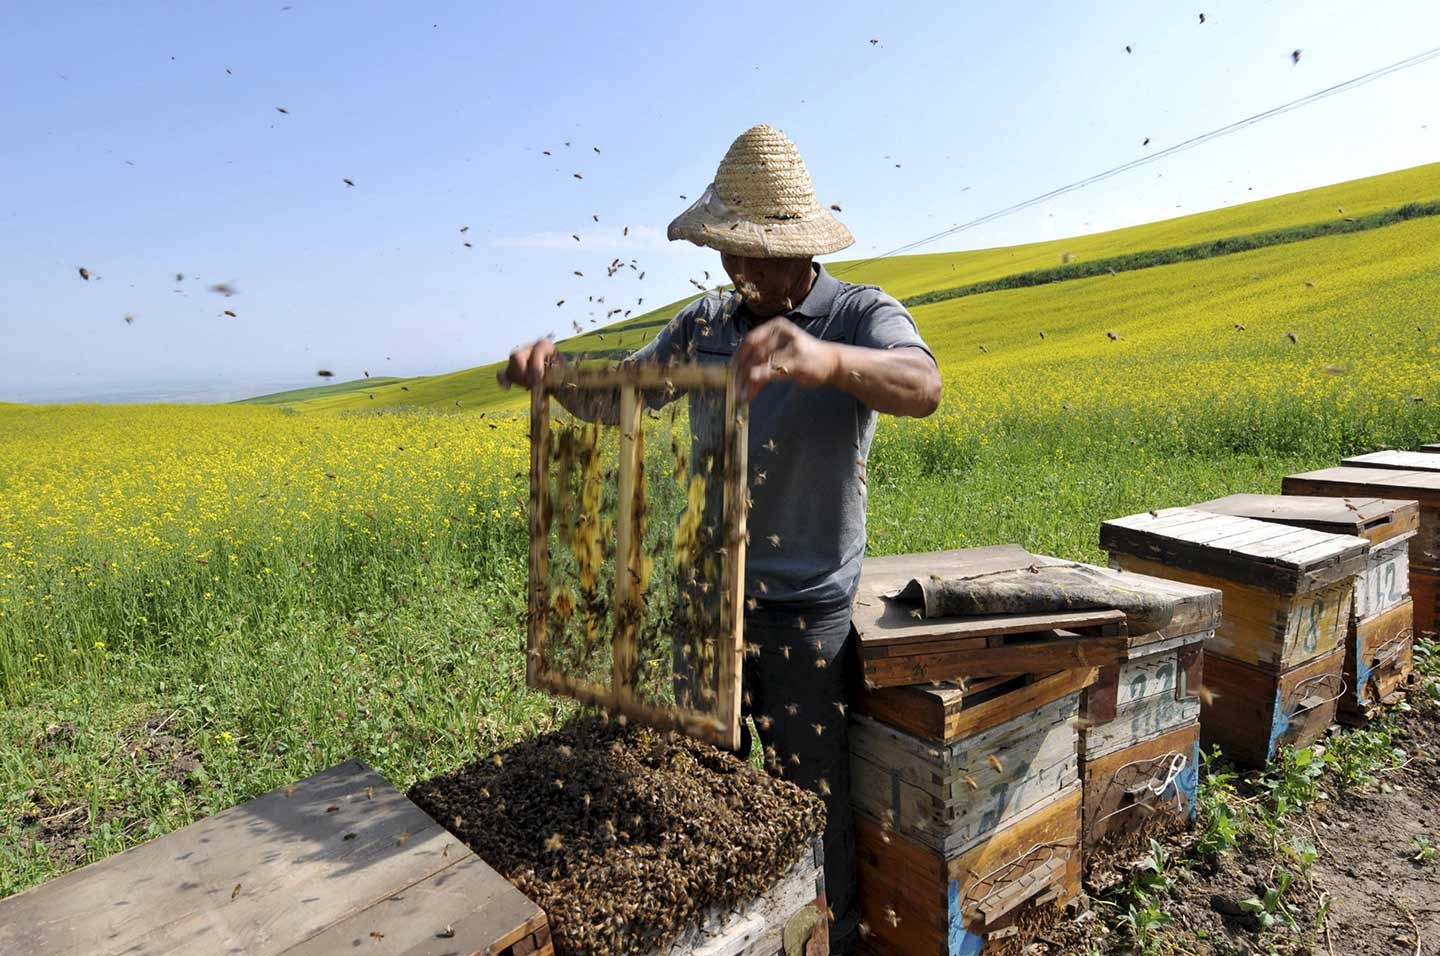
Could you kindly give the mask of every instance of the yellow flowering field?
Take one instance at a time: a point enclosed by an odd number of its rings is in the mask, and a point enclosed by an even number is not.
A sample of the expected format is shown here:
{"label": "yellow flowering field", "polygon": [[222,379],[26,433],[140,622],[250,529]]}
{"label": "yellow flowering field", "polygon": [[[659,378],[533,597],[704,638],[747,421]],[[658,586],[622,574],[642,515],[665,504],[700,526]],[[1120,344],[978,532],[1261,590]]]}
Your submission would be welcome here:
{"label": "yellow flowering field", "polygon": [[525,424],[517,419],[420,412],[309,417],[256,406],[155,406],[6,407],[0,410],[0,695],[13,701],[36,679],[62,675],[109,649],[156,637],[210,604],[263,603],[294,588],[338,595],[393,585],[396,565],[412,564],[433,550],[471,552],[476,562],[512,546],[526,498]]}

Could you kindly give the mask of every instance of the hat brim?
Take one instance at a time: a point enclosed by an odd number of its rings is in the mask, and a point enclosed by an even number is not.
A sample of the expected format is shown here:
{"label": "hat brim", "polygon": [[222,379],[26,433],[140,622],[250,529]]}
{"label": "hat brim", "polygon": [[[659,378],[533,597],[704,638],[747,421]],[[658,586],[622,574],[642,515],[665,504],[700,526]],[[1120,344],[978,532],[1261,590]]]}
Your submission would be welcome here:
{"label": "hat brim", "polygon": [[842,250],[853,244],[854,239],[848,228],[825,209],[816,207],[806,218],[761,223],[748,220],[718,197],[712,184],[701,197],[669,224],[666,237],[671,241],[682,239],[729,254],[759,258],[798,258],[828,254]]}

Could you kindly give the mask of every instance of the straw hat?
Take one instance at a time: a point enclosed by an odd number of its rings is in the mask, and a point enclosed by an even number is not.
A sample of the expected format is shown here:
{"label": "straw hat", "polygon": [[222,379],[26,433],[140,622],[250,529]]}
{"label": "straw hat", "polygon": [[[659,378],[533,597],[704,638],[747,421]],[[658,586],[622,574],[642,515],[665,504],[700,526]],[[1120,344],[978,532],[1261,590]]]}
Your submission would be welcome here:
{"label": "straw hat", "polygon": [[684,239],[731,254],[759,258],[782,257],[806,257],[835,252],[850,246],[854,240],[849,230],[816,201],[810,176],[798,149],[781,131],[765,125],[756,125],[734,140],[703,195],[667,227],[669,240]]}

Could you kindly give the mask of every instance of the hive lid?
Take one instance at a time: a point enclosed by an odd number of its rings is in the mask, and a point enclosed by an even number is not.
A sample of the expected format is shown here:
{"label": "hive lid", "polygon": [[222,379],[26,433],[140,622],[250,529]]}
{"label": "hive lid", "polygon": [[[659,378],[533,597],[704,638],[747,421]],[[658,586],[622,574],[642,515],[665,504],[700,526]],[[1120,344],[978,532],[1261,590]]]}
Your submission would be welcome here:
{"label": "hive lid", "polygon": [[1287,495],[1358,495],[1369,494],[1388,498],[1418,501],[1421,508],[1440,508],[1440,471],[1406,471],[1371,467],[1343,466],[1323,469],[1286,476],[1282,482],[1282,492]]}
{"label": "hive lid", "polygon": [[1365,539],[1185,508],[1175,508],[1137,514],[1101,523],[1100,544],[1104,549],[1223,578],[1254,587],[1286,593],[1304,593],[1353,576],[1363,569],[1369,544]]}
{"label": "hive lid", "polygon": [[1440,472],[1440,455],[1425,451],[1384,450],[1350,457],[1341,460],[1343,466],[1375,468],[1410,471],[1425,471]]}
{"label": "hive lid", "polygon": [[925,618],[914,616],[909,605],[887,598],[917,578],[940,577],[965,577],[1026,568],[1041,563],[1064,563],[1033,554],[1014,544],[866,559],[858,585],[852,619],[863,648],[939,641],[948,639],[1034,633],[1124,622],[1124,613],[1111,609]]}
{"label": "hive lid", "polygon": [[1417,530],[1419,520],[1417,503],[1408,500],[1367,497],[1318,497],[1287,495],[1237,494],[1190,506],[1195,510],[1242,517],[1336,534],[1353,535],[1365,538],[1374,545]]}
{"label": "hive lid", "polygon": [[[1169,624],[1160,630],[1147,633],[1131,631],[1127,636],[1132,648],[1171,638],[1186,637],[1212,630],[1220,624],[1223,593],[1214,588],[1106,567],[1084,565],[1101,576],[1112,576],[1118,584],[1132,588],[1141,587],[1160,593],[1174,602],[1174,614]],[[1037,563],[1068,563],[1056,558],[1036,556]]]}

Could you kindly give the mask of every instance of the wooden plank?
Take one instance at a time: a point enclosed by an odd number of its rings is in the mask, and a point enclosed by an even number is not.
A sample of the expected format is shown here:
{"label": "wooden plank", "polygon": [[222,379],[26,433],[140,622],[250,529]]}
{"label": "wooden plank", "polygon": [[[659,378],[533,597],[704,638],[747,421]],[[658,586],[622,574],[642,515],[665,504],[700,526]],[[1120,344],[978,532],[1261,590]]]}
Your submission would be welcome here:
{"label": "wooden plank", "polygon": [[1414,609],[1414,626],[1418,636],[1432,640],[1440,636],[1440,572],[1411,566],[1409,580]]}
{"label": "wooden plank", "polygon": [[578,388],[619,388],[623,386],[635,386],[641,388],[659,388],[672,387],[678,390],[723,390],[731,377],[731,368],[725,363],[690,363],[681,365],[635,364],[622,365],[615,368],[597,368],[572,365],[552,365],[547,368],[540,386],[550,393],[571,386]]}
{"label": "wooden plank", "polygon": [[1113,609],[1010,615],[980,615],[967,617],[915,618],[911,613],[911,607],[905,603],[880,599],[877,604],[855,606],[852,620],[856,627],[862,649],[868,649],[940,641],[956,641],[1000,635],[1037,633],[1057,629],[1074,630],[1124,622],[1124,613]]}
{"label": "wooden plank", "polygon": [[[1081,769],[1083,780],[1085,845],[1089,849],[1151,825],[1157,813],[1179,822],[1194,817],[1198,777],[1200,725],[1194,721],[1099,758],[1082,758]],[[1182,762],[1183,770],[1159,793],[1154,792],[1169,776],[1176,763]]]}
{"label": "wooden plank", "polygon": [[548,393],[538,383],[531,392],[530,472],[529,503],[529,563],[526,678],[528,688],[537,688],[544,657],[544,645],[548,624],[548,564],[549,534],[551,515],[548,503],[549,460],[551,448],[551,436]]}
{"label": "wooden plank", "polygon": [[1022,686],[971,705],[966,702],[964,692],[952,687],[903,686],[861,691],[855,706],[859,712],[930,741],[948,743],[984,730],[1073,693],[1089,685],[1098,675],[1097,668],[1075,668],[1030,680]]}
{"label": "wooden plank", "polygon": [[1129,646],[1126,637],[1075,637],[1005,645],[1000,647],[968,648],[949,651],[935,651],[904,656],[868,657],[863,644],[861,649],[864,680],[867,687],[875,688],[922,683],[966,677],[1050,671],[1058,667],[1066,669],[1094,667],[1117,663],[1126,658]]}
{"label": "wooden plank", "polygon": [[1334,718],[1343,680],[1344,648],[1339,649],[1279,674],[1219,655],[1206,654],[1205,681],[1211,693],[1201,704],[1202,747],[1217,746],[1238,765],[1253,768],[1265,766],[1282,745],[1301,746],[1318,741]]}
{"label": "wooden plank", "polygon": [[726,445],[725,482],[722,505],[725,528],[726,549],[722,557],[721,590],[724,596],[721,611],[721,633],[718,638],[718,715],[724,730],[723,748],[737,750],[741,742],[742,690],[744,572],[747,534],[748,408],[739,403],[734,376],[730,375],[725,379],[724,420],[723,432]]}
{"label": "wooden plank", "polygon": [[642,407],[638,389],[630,384],[620,388],[620,444],[618,468],[615,592],[615,630],[612,636],[612,662],[611,689],[620,697],[632,697],[635,692],[635,678],[638,660],[637,641],[643,597],[639,589],[643,539],[641,524],[644,518],[643,501],[637,500],[637,493],[644,495],[642,469],[644,450]]}
{"label": "wooden plank", "polygon": [[1352,618],[1368,618],[1405,601],[1409,595],[1409,557],[1407,536],[1403,536],[1381,548],[1372,547],[1365,570],[1357,576]]}
{"label": "wooden plank", "polygon": [[[449,945],[469,953],[517,939],[544,922],[542,912],[361,761],[355,759],[0,902],[0,952],[32,954],[166,954],[201,951],[258,954],[318,953],[336,935],[362,938],[369,952],[404,952],[422,944],[447,923],[457,931]],[[368,936],[371,930],[385,934],[383,941]]]}
{"label": "wooden plank", "polygon": [[1199,719],[1201,711],[1199,700],[1193,697],[1179,698],[1172,694],[1138,699],[1119,707],[1116,718],[1110,721],[1087,727],[1080,733],[1080,752],[1085,759],[1093,759],[1132,746],[1138,742],[1194,722]]}
{"label": "wooden plank", "polygon": [[[1188,527],[1190,537],[1172,536],[1163,531],[1151,533],[1110,520],[1101,524],[1101,546],[1112,551],[1274,590],[1293,592],[1326,585],[1358,571],[1368,544],[1362,539],[1296,528],[1281,536],[1262,535],[1263,540],[1234,547],[1208,547],[1205,542],[1221,536],[1218,531],[1222,526],[1232,534],[1245,526],[1268,530],[1269,526],[1249,518],[1211,515],[1212,522]],[[1294,561],[1291,556],[1311,546],[1324,546],[1305,551],[1305,562]]]}
{"label": "wooden plank", "polygon": [[1197,510],[1252,518],[1257,520],[1332,533],[1363,537],[1375,544],[1417,529],[1419,520],[1419,508],[1414,502],[1365,496],[1352,498],[1340,497],[1308,497],[1288,495],[1236,494],[1191,506]]}
{"label": "wooden plank", "polygon": [[1440,461],[1431,454],[1421,451],[1383,450],[1375,452],[1349,457],[1342,460],[1342,466],[1351,467],[1365,467],[1409,471],[1440,471]]}
{"label": "wooden plank", "polygon": [[1337,647],[1343,639],[1353,599],[1353,584],[1348,580],[1302,594],[1288,594],[1252,587],[1240,583],[1119,553],[1113,559],[1129,569],[1153,575],[1169,575],[1195,584],[1218,587],[1224,594],[1224,616],[1209,644],[1209,650],[1240,660],[1283,669]]}
{"label": "wooden plank", "polygon": [[1421,509],[1434,509],[1440,506],[1440,473],[1428,470],[1396,470],[1349,466],[1323,469],[1286,476],[1282,481],[1282,493],[1287,495],[1354,496],[1367,495],[1384,498],[1417,501]]}
{"label": "wooden plank", "polygon": [[1348,687],[1338,706],[1341,714],[1362,722],[1378,712],[1386,697],[1404,689],[1413,670],[1413,602],[1408,600],[1364,619],[1352,622],[1346,645],[1346,655],[1343,672]]}
{"label": "wooden plank", "polygon": [[[953,956],[983,952],[984,940],[966,928],[978,928],[980,903],[992,887],[981,881],[998,876],[1008,883],[1024,879],[1026,874],[1048,866],[1051,859],[1061,859],[1065,866],[1058,884],[1057,902],[1062,904],[1080,893],[1080,854],[1081,792],[1076,786],[1042,802],[965,853],[949,859],[922,844],[886,829],[880,822],[857,813],[856,822],[857,875],[862,918],[872,933],[865,942],[866,951],[887,954]],[[1031,910],[1023,906],[988,927],[992,931],[1015,925]]]}

